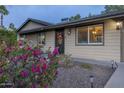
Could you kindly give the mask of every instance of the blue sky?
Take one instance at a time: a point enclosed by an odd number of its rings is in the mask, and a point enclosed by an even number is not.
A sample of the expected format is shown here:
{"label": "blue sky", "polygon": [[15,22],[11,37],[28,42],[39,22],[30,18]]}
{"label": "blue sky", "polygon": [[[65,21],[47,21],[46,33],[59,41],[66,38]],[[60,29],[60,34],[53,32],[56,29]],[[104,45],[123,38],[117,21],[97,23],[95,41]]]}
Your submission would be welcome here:
{"label": "blue sky", "polygon": [[61,22],[61,18],[68,17],[78,14],[82,15],[81,16],[81,17],[85,17],[86,16],[90,13],[95,14],[100,14],[100,12],[104,10],[104,6],[100,5],[79,5],[81,6],[77,5],[73,5],[69,6],[71,5],[66,6],[64,5],[65,6],[57,5],[59,6],[53,5],[47,5],[49,6],[43,5],[38,6],[36,5],[30,5],[32,6],[26,5],[28,6],[20,5],[9,5],[11,6],[6,6],[9,12],[9,15],[5,16],[4,19],[4,25],[7,26],[11,23],[14,23],[17,28],[28,18],[33,18],[37,19],[42,20],[53,23],[57,23]]}

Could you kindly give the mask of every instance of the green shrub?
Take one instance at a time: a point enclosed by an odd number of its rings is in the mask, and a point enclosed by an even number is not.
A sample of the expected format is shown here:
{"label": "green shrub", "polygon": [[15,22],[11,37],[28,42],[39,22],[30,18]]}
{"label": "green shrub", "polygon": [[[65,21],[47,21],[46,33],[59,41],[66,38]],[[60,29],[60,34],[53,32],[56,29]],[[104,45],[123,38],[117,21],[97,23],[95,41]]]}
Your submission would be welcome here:
{"label": "green shrub", "polygon": [[[15,31],[1,30],[0,28],[0,42],[4,41],[5,41],[8,46],[11,46],[16,44],[17,42],[17,38],[16,40],[17,36],[16,38],[16,32]],[[1,44],[2,43],[0,43],[0,44]]]}

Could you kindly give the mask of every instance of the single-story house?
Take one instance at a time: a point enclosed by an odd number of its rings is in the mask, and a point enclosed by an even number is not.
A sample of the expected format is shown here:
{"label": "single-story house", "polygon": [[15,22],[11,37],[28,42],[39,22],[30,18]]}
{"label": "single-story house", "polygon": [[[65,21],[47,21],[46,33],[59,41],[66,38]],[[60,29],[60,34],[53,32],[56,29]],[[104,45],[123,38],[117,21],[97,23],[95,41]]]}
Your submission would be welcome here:
{"label": "single-story house", "polygon": [[30,18],[26,20],[18,30],[17,29],[18,34],[18,38],[22,38],[22,37],[32,41],[36,44],[41,44],[48,48],[48,47],[52,47],[52,49],[56,47],[59,47],[59,52],[62,54],[71,54],[73,58],[80,58],[103,61],[109,61],[114,60],[118,62],[124,62],[124,28],[123,24],[124,16],[124,11],[120,11],[122,12],[116,12],[105,14],[103,14],[91,17],[83,18],[79,20],[68,22],[64,22],[56,24],[53,24],[43,21]]}

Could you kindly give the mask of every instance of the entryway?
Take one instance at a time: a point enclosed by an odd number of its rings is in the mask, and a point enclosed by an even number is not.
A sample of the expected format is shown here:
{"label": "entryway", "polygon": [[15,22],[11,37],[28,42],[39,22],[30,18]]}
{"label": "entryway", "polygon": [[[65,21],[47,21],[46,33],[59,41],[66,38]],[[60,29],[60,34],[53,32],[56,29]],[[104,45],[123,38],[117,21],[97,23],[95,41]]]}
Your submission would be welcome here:
{"label": "entryway", "polygon": [[56,30],[55,33],[55,47],[59,47],[59,52],[60,54],[64,54],[64,29],[58,29],[60,30]]}

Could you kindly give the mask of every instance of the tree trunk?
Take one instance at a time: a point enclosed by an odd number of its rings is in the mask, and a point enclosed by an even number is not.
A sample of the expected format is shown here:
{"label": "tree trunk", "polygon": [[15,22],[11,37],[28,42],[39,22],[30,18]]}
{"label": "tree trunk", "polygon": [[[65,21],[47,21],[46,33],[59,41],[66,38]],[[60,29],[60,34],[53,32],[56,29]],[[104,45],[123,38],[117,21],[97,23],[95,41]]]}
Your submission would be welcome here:
{"label": "tree trunk", "polygon": [[0,26],[3,27],[3,14],[1,12],[0,19]]}

